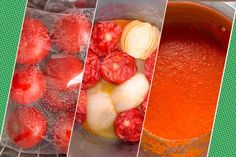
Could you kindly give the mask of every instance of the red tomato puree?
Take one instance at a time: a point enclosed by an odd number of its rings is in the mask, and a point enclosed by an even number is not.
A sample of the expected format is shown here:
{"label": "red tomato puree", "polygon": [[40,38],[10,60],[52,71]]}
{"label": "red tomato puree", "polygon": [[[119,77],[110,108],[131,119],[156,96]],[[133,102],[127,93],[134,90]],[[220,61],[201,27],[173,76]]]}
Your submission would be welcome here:
{"label": "red tomato puree", "polygon": [[145,124],[145,129],[159,137],[172,140],[179,139],[188,139],[200,136],[210,132],[212,128],[217,101],[224,65],[227,49],[210,34],[200,30],[199,28],[183,25],[174,26],[165,26],[162,36],[159,53],[157,58],[156,69],[151,92],[150,101]]}

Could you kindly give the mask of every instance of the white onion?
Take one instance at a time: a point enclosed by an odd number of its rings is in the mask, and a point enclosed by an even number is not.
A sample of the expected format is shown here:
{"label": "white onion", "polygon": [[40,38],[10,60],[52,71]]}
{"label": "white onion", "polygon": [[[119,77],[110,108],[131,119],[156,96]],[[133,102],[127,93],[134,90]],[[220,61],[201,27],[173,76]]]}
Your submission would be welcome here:
{"label": "white onion", "polygon": [[140,74],[138,73],[130,79],[125,82],[122,84],[114,88],[113,92],[111,94],[113,101],[115,105],[115,109],[118,113],[121,112],[137,107],[142,103],[146,96],[149,90],[149,83],[145,76],[146,75]]}
{"label": "white onion", "polygon": [[139,20],[136,20],[131,22],[125,27],[121,38],[120,47],[122,50],[123,51],[127,53],[131,56],[138,59],[142,59],[144,60],[148,58],[153,52],[153,51],[157,49],[159,43],[160,35],[159,31],[156,27],[151,25],[150,23],[138,21]]}
{"label": "white onion", "polygon": [[107,129],[112,126],[117,115],[114,109],[113,103],[111,98],[110,95],[104,92],[98,92],[100,93],[92,94],[88,94],[87,101],[87,123],[89,128],[96,133],[100,132],[98,131],[103,131]]}

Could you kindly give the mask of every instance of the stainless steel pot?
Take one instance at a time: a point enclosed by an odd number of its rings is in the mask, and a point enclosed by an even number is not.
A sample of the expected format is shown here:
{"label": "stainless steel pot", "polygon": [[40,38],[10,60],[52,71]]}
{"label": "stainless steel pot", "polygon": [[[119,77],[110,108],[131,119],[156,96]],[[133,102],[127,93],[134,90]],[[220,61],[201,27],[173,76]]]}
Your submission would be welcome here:
{"label": "stainless steel pot", "polygon": [[[147,131],[144,131],[143,136],[141,147],[139,154],[139,157],[151,157],[174,156],[176,155],[181,156],[186,156],[203,157],[207,156],[207,152],[209,144],[210,138],[211,133],[210,132],[207,134],[200,137],[192,138],[194,139],[178,140],[171,140],[163,139],[154,135]],[[191,2],[193,3],[200,4],[216,11],[232,22],[234,18],[234,10],[231,6],[224,2]],[[180,20],[179,17],[183,17],[176,14],[175,13],[177,12],[171,12],[172,18],[174,17],[173,23],[170,24],[176,24],[175,22]],[[182,21],[182,19],[185,23],[187,20],[191,20],[197,17],[189,17],[192,15],[185,15],[181,20]],[[230,32],[230,28],[222,23],[218,23],[220,24],[218,25],[227,28]],[[169,23],[171,20],[167,18],[165,22]],[[150,140],[145,140],[146,137],[150,138],[148,139]],[[184,2],[178,1],[178,3],[182,3]],[[206,19],[212,22],[211,19]],[[172,8],[173,10],[173,5]]]}
{"label": "stainless steel pot", "polygon": [[[97,5],[97,9],[95,17],[95,21],[106,21],[118,19],[128,19],[126,20],[138,19],[144,21],[149,22],[161,29],[166,5],[166,0],[106,0],[99,0]],[[97,137],[92,135],[87,132],[80,126],[75,126],[74,132],[72,140],[71,147],[69,153],[69,157],[136,157],[138,148],[138,144],[132,145],[127,144],[112,140]]]}

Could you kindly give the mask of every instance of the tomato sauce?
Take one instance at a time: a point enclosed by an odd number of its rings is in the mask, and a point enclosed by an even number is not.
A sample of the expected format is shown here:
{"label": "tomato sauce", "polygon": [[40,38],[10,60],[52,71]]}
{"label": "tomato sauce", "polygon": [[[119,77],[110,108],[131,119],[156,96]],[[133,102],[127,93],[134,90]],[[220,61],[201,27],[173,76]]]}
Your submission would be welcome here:
{"label": "tomato sauce", "polygon": [[165,26],[163,32],[157,59],[156,67],[150,98],[147,115],[146,116],[145,129],[153,134],[165,139],[174,140],[189,139],[201,136],[210,132],[212,128],[219,90],[223,71],[227,48],[224,46],[210,34],[200,29],[194,25],[179,24],[177,25],[173,25]]}

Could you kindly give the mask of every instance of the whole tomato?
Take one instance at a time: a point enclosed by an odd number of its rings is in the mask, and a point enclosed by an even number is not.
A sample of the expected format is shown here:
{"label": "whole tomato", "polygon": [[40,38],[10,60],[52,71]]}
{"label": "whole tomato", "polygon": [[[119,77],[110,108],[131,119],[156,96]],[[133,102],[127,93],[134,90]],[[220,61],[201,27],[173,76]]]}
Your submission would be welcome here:
{"label": "whole tomato", "polygon": [[134,76],[137,70],[137,68],[135,64],[135,59],[127,54],[120,51],[115,51],[106,56],[102,63],[101,68],[101,75],[105,81],[116,84],[120,84]]}
{"label": "whole tomato", "polygon": [[14,75],[11,89],[11,98],[15,103],[24,105],[29,104],[31,104],[36,101],[43,97],[44,94],[46,89],[46,85],[44,77],[40,70],[36,67],[32,66],[28,66],[30,67],[27,67],[19,69],[16,70]]}
{"label": "whole tomato", "polygon": [[49,107],[50,109],[57,110],[65,110],[75,108],[77,102],[78,94],[82,80],[83,63],[78,58],[72,57],[66,57],[64,58],[54,58],[50,60],[46,66],[46,70],[45,73],[47,81],[48,87],[47,85],[47,90],[44,96],[44,100],[46,104],[46,107]]}
{"label": "whole tomato", "polygon": [[99,56],[104,56],[109,53],[115,50],[119,47],[119,44],[122,33],[122,28],[118,25],[114,23],[110,22],[100,22],[96,23],[93,29],[92,35],[92,39],[94,42],[92,46],[98,48],[96,49],[100,52],[96,51]]}
{"label": "whole tomato", "polygon": [[88,0],[77,0],[79,1],[75,2],[75,6],[78,8],[85,8],[88,4]]}
{"label": "whole tomato", "polygon": [[73,57],[65,57],[61,58],[53,58],[47,63],[46,68],[45,74],[49,88],[57,88],[60,90],[67,91],[71,89],[77,89],[78,91],[81,81],[82,83],[82,78],[83,64],[80,59]]}
{"label": "whole tomato", "polygon": [[123,112],[118,115],[115,121],[115,132],[118,138],[125,142],[130,142],[134,143],[139,141],[140,139],[142,128],[144,116],[142,112],[138,109],[136,108],[134,109],[133,109],[126,111]]}
{"label": "whole tomato", "polygon": [[69,143],[72,131],[73,121],[74,114],[70,113],[63,113],[58,119],[55,123],[52,128],[52,134],[53,140],[55,144],[58,148],[58,149],[64,153],[66,153],[68,148]]}
{"label": "whole tomato", "polygon": [[157,56],[157,52],[154,52],[150,57],[146,59],[144,67],[144,71],[145,75],[150,82],[151,82],[153,76],[155,64],[156,56]]}
{"label": "whole tomato", "polygon": [[80,93],[79,100],[78,98],[77,106],[76,119],[77,123],[81,124],[85,122],[86,120],[87,113],[86,109],[87,103],[87,94],[86,90],[81,90]]}
{"label": "whole tomato", "polygon": [[17,59],[17,63],[22,64],[35,64],[39,62],[45,58],[48,55],[51,45],[49,34],[47,29],[41,21],[37,19],[27,18],[26,18],[24,22],[23,28],[20,41]]}
{"label": "whole tomato", "polygon": [[58,112],[58,110],[71,110],[69,109],[75,110],[78,96],[78,91],[62,91],[57,88],[48,88],[44,96],[43,103],[44,101],[44,106],[48,109],[54,112]]}
{"label": "whole tomato", "polygon": [[13,111],[10,116],[8,120],[7,127],[7,132],[9,137],[13,143],[17,146],[22,149],[27,149],[32,148],[38,144],[39,144],[46,134],[47,130],[47,122],[42,112],[41,112],[35,108],[29,107],[22,107]]}
{"label": "whole tomato", "polygon": [[53,36],[55,45],[62,51],[66,53],[70,53],[74,54],[78,52],[81,52],[86,46],[90,35],[91,25],[89,20],[85,15],[81,14],[69,14],[61,17],[55,22],[53,30]]}
{"label": "whole tomato", "polygon": [[101,78],[100,74],[100,70],[101,62],[96,54],[95,55],[91,49],[89,49],[87,57],[86,62],[84,73],[82,85],[82,89],[86,89],[90,88],[94,86],[98,83]]}

